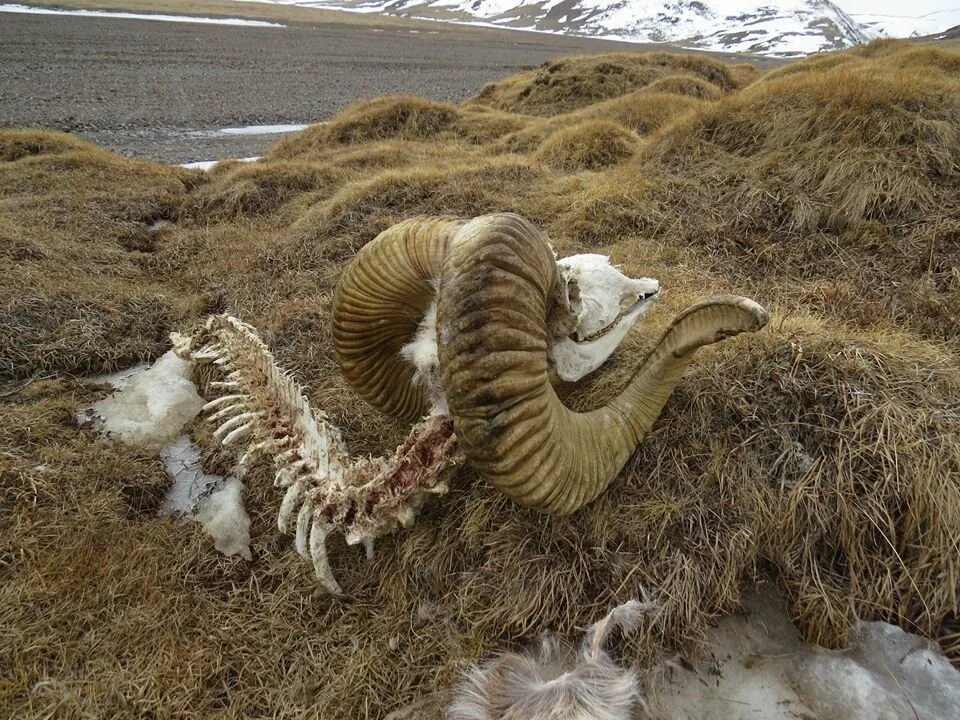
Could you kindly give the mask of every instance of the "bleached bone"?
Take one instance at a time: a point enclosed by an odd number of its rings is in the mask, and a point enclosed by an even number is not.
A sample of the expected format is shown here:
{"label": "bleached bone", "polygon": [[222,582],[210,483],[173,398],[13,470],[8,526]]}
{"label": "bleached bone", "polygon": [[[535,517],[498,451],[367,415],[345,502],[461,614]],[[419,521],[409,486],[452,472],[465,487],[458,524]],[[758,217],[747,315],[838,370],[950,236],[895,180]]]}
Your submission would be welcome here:
{"label": "bleached bone", "polygon": [[[548,320],[548,357],[560,379],[574,383],[599,368],[615,351],[629,331],[659,298],[660,284],[653,278],[629,278],[613,265],[608,256],[596,254],[580,254],[557,260],[556,286]],[[446,399],[441,388],[437,338],[437,298],[435,294],[433,300],[424,315],[412,340],[401,348],[401,356],[415,368],[414,382],[424,387],[432,405],[432,412],[448,413]]]}
{"label": "bleached bone", "polygon": [[660,282],[651,278],[630,278],[610,263],[609,257],[597,254],[581,254],[560,259],[557,263],[557,278],[556,301],[552,321],[555,326],[566,321],[566,331],[551,337],[548,346],[548,356],[562,379],[569,382],[576,381],[599,368],[613,353],[636,322],[659,298]]}
{"label": "bleached bone", "polygon": [[241,473],[258,454],[271,457],[274,467],[274,486],[285,490],[276,521],[282,533],[295,532],[295,550],[313,564],[316,576],[331,594],[342,594],[327,559],[326,538],[331,533],[341,533],[349,545],[362,544],[370,553],[375,539],[412,523],[419,508],[430,495],[446,493],[445,473],[462,460],[449,415],[433,415],[418,423],[392,456],[377,458],[352,458],[337,428],[329,423],[325,414],[313,408],[294,379],[276,365],[273,356],[252,327],[226,314],[211,316],[194,338],[174,333],[171,338],[176,354],[197,364],[205,364],[223,377],[207,384],[212,393],[225,393],[209,400],[203,410],[217,427],[214,434],[224,446],[247,437],[247,444],[236,466]]}

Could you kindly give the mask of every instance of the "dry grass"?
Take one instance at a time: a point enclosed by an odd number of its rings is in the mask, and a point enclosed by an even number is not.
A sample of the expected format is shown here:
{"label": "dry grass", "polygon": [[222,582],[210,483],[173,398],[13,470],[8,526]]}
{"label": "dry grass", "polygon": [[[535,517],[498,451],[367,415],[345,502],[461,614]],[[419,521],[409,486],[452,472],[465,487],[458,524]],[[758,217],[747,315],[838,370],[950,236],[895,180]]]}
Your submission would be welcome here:
{"label": "dry grass", "polygon": [[211,174],[211,181],[200,188],[181,204],[177,211],[179,218],[190,218],[199,223],[214,223],[224,221],[235,221],[245,218],[269,218],[282,208],[286,202],[307,193],[323,196],[338,185],[342,175],[331,168],[306,162],[280,161],[259,166],[246,163],[220,163]]}
{"label": "dry grass", "polygon": [[[466,102],[467,106],[479,105],[527,115],[550,116],[577,109],[638,90],[670,76],[691,76],[704,83],[704,93],[708,85],[724,92],[734,90],[747,84],[754,78],[756,71],[752,66],[730,66],[702,55],[686,55],[663,53],[619,53],[601,55],[572,57],[545,63],[536,70],[516,75],[496,83],[486,84],[479,94]],[[670,92],[677,92],[677,88],[686,87],[684,94],[698,94],[689,91],[692,86],[675,81]]]}
{"label": "dry grass", "polygon": [[637,144],[637,136],[618,122],[602,119],[595,119],[581,122],[553,133],[543,144],[538,154],[540,159],[549,167],[560,172],[568,172],[584,170],[599,170],[619,163],[632,156]]}
{"label": "dry grass", "polygon": [[960,304],[960,124],[960,78],[933,70],[945,55],[940,51],[924,64],[903,63],[897,54],[840,63],[817,62],[810,71],[779,73],[663,128],[641,151],[640,167],[663,178],[662,193],[670,238],[700,246],[717,266],[746,282],[768,285],[782,303],[796,311],[830,311],[855,322],[885,322],[910,327],[922,336],[957,343]]}
{"label": "dry grass", "polygon": [[[0,542],[0,715],[14,717],[376,717],[449,688],[465,664],[548,631],[569,635],[645,587],[665,602],[625,653],[639,665],[697,638],[713,616],[736,609],[742,584],[760,573],[778,579],[807,638],[831,646],[842,644],[853,616],[887,619],[934,638],[960,664],[960,415],[960,221],[957,54],[883,42],[852,53],[803,61],[746,86],[747,72],[708,61],[698,71],[684,55],[574,59],[508,80],[463,107],[408,98],[373,100],[277,145],[264,161],[201,173],[122,159],[62,134],[0,130]],[[575,408],[590,408],[616,392],[670,317],[693,299],[724,290],[752,295],[776,314],[766,331],[704,352],[619,480],[598,501],[570,519],[547,518],[507,503],[466,468],[411,529],[381,541],[372,562],[342,545],[331,545],[333,570],[356,600],[341,604],[317,595],[311,573],[274,526],[279,498],[263,465],[246,477],[255,560],[223,559],[197,528],[157,516],[168,481],[158,458],[104,443],[73,425],[73,412],[107,393],[73,377],[122,367],[164,351],[166,333],[214,311],[230,311],[253,323],[358,452],[381,452],[396,445],[406,428],[360,405],[336,369],[329,333],[329,299],[344,263],[383,228],[412,214],[469,214],[516,210],[546,227],[559,252],[607,252],[630,274],[659,276],[665,289],[662,307],[631,335],[606,372],[562,393]],[[636,75],[610,91],[580,88],[605,61]],[[224,471],[232,460],[196,425],[207,469]],[[720,98],[683,91],[678,72],[716,85]],[[534,82],[539,74],[560,78],[552,85]]]}

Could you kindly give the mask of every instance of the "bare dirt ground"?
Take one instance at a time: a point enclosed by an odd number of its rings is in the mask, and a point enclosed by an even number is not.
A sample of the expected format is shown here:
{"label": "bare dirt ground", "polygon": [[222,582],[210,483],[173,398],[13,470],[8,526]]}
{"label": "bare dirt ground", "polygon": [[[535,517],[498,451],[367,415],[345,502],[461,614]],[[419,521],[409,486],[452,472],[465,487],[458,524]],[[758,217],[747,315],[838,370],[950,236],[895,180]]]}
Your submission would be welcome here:
{"label": "bare dirt ground", "polygon": [[476,93],[483,84],[563,55],[650,47],[604,41],[426,23],[327,12],[316,14],[320,21],[303,21],[311,14],[282,15],[303,9],[231,2],[215,14],[241,15],[289,23],[286,28],[256,28],[133,20],[11,14],[0,15],[0,126],[38,126],[68,131],[125,154],[172,162],[259,155],[277,136],[210,137],[208,132],[222,127],[323,121],[353,101],[389,94],[410,94],[456,102]]}

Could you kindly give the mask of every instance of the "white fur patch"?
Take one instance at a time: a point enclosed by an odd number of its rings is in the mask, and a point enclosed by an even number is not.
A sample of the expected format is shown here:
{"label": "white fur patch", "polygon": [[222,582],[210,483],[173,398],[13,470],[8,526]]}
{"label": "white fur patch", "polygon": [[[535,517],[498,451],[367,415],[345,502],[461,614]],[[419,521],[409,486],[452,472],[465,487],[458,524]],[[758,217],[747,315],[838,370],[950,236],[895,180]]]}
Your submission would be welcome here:
{"label": "white fur patch", "polygon": [[546,636],[537,648],[527,654],[505,653],[482,665],[471,669],[457,688],[447,714],[448,720],[628,720],[638,697],[637,678],[633,671],[621,669],[602,647],[611,633],[617,627],[627,632],[635,628],[641,615],[655,609],[655,605],[633,600],[614,609],[599,622],[588,628],[578,654]]}
{"label": "white fur patch", "polygon": [[414,382],[426,388],[432,404],[431,414],[448,414],[446,399],[441,386],[438,354],[437,323],[438,304],[436,294],[420,323],[413,340],[402,348],[400,352],[401,356],[415,367]]}

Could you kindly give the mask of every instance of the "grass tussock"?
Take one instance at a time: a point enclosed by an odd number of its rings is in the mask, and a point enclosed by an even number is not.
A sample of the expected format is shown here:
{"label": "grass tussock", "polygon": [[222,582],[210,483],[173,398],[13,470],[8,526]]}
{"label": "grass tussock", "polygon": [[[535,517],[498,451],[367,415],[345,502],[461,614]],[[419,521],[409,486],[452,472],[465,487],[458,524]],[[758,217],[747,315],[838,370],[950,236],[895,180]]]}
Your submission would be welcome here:
{"label": "grass tussock", "polygon": [[350,106],[328,122],[312,126],[303,132],[280,140],[271,149],[267,156],[273,159],[289,159],[300,160],[321,158],[345,146],[367,145],[384,141],[431,142],[456,139],[479,145],[523,128],[529,122],[521,117],[486,107],[459,108],[450,104],[425,100],[420,98],[400,96],[379,98]]}
{"label": "grass tussock", "polygon": [[637,136],[619,124],[609,120],[598,119],[585,121],[567,128],[562,129],[550,136],[542,146],[538,154],[540,159],[548,166],[561,172],[573,172],[583,170],[599,170],[621,162],[632,156],[637,144]]}
{"label": "grass tussock", "polygon": [[363,245],[391,225],[410,215],[450,215],[469,217],[493,212],[495,208],[526,208],[524,200],[536,191],[537,185],[543,180],[544,172],[528,160],[514,156],[504,156],[469,164],[455,163],[439,168],[417,168],[383,173],[369,180],[353,182],[324,202],[313,207],[290,227],[290,244],[308,264],[319,268],[346,262]]}
{"label": "grass tussock", "polygon": [[577,114],[587,117],[608,118],[619,123],[641,135],[647,135],[677,121],[693,110],[703,106],[702,102],[690,96],[645,90],[628,94],[590,106]]}
{"label": "grass tussock", "polygon": [[303,132],[280,140],[272,149],[270,156],[279,159],[303,158],[331,144],[352,144],[391,139],[417,140],[430,138],[451,126],[457,120],[458,114],[454,105],[413,97],[400,96],[396,97],[384,97],[358,103],[342,111],[330,122],[312,126]]}
{"label": "grass tussock", "polygon": [[494,153],[531,153],[553,142],[556,135],[565,138],[566,144],[580,143],[587,144],[591,142],[589,137],[595,128],[602,126],[610,128],[618,125],[639,135],[648,135],[665,126],[677,122],[690,112],[702,106],[703,102],[690,97],[666,93],[649,93],[645,91],[639,91],[590,105],[581,109],[546,118],[532,118],[523,127],[496,140],[488,146]]}
{"label": "grass tussock", "polygon": [[[486,85],[479,94],[467,101],[466,106],[479,105],[527,115],[550,116],[573,110],[639,90],[669,76],[681,75],[694,77],[724,92],[732,91],[748,83],[756,72],[751,66],[729,66],[701,55],[681,55],[665,53],[621,53],[567,58],[545,63],[538,69],[516,75],[499,82]],[[673,88],[681,88],[681,83],[675,82]]]}
{"label": "grass tussock", "polygon": [[699,245],[728,271],[756,282],[787,282],[794,307],[820,310],[833,303],[844,303],[856,320],[907,323],[928,337],[956,341],[960,250],[958,231],[960,159],[960,79],[903,67],[894,55],[877,60],[862,60],[780,76],[759,82],[666,128],[640,151],[640,166],[665,178],[664,197],[675,218],[670,230],[677,238]]}
{"label": "grass tussock", "polygon": [[290,161],[278,161],[249,164],[238,164],[214,175],[210,182],[197,189],[178,209],[178,213],[200,222],[216,222],[268,216],[280,209],[287,201],[305,193],[322,193],[335,188],[340,177],[332,168],[309,163]]}
{"label": "grass tussock", "polygon": [[687,96],[705,100],[715,100],[722,96],[723,90],[715,84],[699,76],[689,73],[680,73],[672,75],[667,75],[646,85],[642,91],[652,93],[667,93]]}
{"label": "grass tussock", "polygon": [[[779,582],[807,639],[840,647],[854,618],[885,619],[935,639],[959,665],[960,511],[960,317],[960,140],[956,53],[884,41],[853,52],[803,60],[756,80],[742,68],[692,56],[630,55],[568,59],[497,83],[461,107],[410,98],[374,100],[277,144],[264,161],[201,173],[119,158],[61,133],[0,130],[0,635],[0,716],[372,718],[430,698],[438,708],[465,664],[532,640],[544,631],[573,635],[618,603],[649,591],[664,602],[624,651],[637,666],[696,641],[714,616],[737,609],[742,583],[763,575]],[[334,602],[316,593],[312,575],[274,525],[279,499],[265,463],[245,476],[254,561],[221,558],[198,528],[157,514],[169,481],[157,457],[101,441],[74,425],[74,412],[107,394],[74,376],[118,369],[163,353],[168,331],[188,328],[209,312],[233,312],[252,324],[359,453],[380,453],[397,445],[408,429],[360,405],[335,366],[329,330],[330,301],[342,268],[359,248],[392,223],[417,214],[472,215],[507,210],[522,213],[546,229],[559,253],[605,252],[629,274],[659,277],[665,290],[661,304],[626,341],[605,370],[561,394],[576,409],[593,408],[619,390],[670,318],[690,302],[719,291],[751,295],[775,314],[765,331],[703,351],[619,479],[595,503],[570,518],[547,518],[508,503],[466,467],[411,528],[381,541],[371,562],[354,549],[331,542],[331,564],[354,602]],[[208,471],[227,471],[232,460],[199,424],[191,428]]]}

